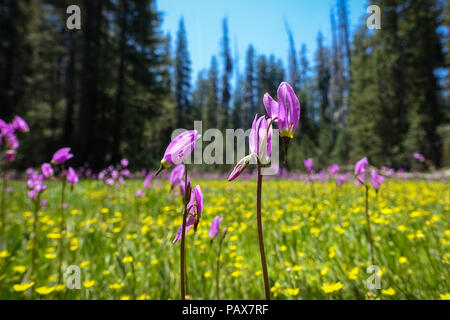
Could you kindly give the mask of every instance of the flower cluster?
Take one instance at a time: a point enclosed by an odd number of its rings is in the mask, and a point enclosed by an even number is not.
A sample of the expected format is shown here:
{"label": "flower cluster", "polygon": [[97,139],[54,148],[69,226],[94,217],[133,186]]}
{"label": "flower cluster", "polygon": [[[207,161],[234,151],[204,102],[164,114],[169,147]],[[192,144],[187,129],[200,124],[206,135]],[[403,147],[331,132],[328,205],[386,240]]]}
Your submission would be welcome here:
{"label": "flower cluster", "polygon": [[248,155],[239,161],[228,178],[228,181],[233,181],[243,172],[253,159],[257,161],[258,165],[264,165],[268,164],[271,152],[272,141],[273,123],[278,123],[278,127],[285,147],[285,161],[286,159],[287,147],[289,142],[293,137],[295,131],[298,125],[300,117],[300,103],[291,86],[287,82],[282,82],[279,87],[277,92],[278,98],[278,103],[266,92],[263,101],[269,118],[268,121],[264,115],[258,118],[258,115],[255,116],[249,138],[250,155]]}
{"label": "flower cluster", "polygon": [[19,142],[16,133],[19,132],[25,133],[29,132],[29,128],[26,122],[20,116],[16,116],[11,123],[6,123],[4,120],[0,119],[0,147],[4,142],[5,148],[5,160],[10,163],[14,161],[16,156],[16,151],[19,146]]}
{"label": "flower cluster", "polygon": [[115,186],[118,188],[125,183],[125,179],[133,177],[128,168],[129,162],[127,159],[123,159],[120,161],[120,165],[116,166],[112,165],[98,173],[98,180],[104,181],[108,186]]}

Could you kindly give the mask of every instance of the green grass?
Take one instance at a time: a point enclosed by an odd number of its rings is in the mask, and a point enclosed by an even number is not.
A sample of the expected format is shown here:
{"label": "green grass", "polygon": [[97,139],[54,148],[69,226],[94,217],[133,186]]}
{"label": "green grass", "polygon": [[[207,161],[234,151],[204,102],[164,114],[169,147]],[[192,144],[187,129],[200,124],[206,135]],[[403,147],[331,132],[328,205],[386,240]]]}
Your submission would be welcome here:
{"label": "green grass", "polygon": [[[375,260],[381,271],[381,290],[367,290],[366,281],[372,274],[365,272],[370,263],[364,209],[364,189],[348,183],[337,190],[335,183],[308,185],[298,181],[282,180],[269,180],[263,182],[263,225],[269,274],[273,299],[438,299],[450,292],[450,218],[450,186],[442,182],[408,181],[391,181],[383,185],[378,195],[371,189],[369,203],[375,249]],[[76,265],[81,267],[81,290],[71,290],[57,285],[60,186],[57,182],[51,182],[42,198],[48,200],[48,205],[40,210],[38,224],[38,274],[30,274],[33,218],[33,207],[23,181],[11,182],[14,191],[7,196],[7,251],[0,254],[0,299],[118,299],[122,298],[179,299],[179,243],[171,244],[181,221],[182,206],[180,196],[169,190],[170,186],[164,181],[159,188],[156,181],[143,199],[136,197],[136,190],[143,189],[142,180],[133,180],[116,190],[99,182],[83,181],[67,194],[68,207],[65,211],[68,232],[64,238],[64,267]],[[220,289],[222,299],[262,299],[264,295],[256,228],[256,183],[252,181],[234,181],[194,180],[195,184],[201,184],[205,197],[203,218],[195,235],[191,230],[187,235],[187,293],[191,299],[215,299],[215,270],[219,239],[211,242],[207,234],[212,220],[217,215],[224,218],[221,227],[228,230],[222,250]],[[35,281],[34,285],[24,292],[16,292],[14,285]],[[324,292],[324,283],[336,284],[336,291],[329,293]]]}

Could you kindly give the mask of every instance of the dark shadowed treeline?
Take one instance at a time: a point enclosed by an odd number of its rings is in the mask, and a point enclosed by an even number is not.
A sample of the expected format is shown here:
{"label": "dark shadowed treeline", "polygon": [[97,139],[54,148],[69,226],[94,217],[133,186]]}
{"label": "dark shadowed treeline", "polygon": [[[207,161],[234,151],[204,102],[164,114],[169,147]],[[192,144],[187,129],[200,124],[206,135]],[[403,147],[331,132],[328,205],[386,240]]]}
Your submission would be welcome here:
{"label": "dark shadowed treeline", "polygon": [[[337,0],[330,13],[331,39],[325,39],[319,30],[309,30],[318,34],[313,62],[307,60],[309,49],[298,39],[286,20],[286,66],[280,57],[262,55],[250,43],[246,52],[237,52],[230,38],[233,28],[226,19],[216,22],[222,26],[222,35],[216,35],[222,47],[211,59],[209,68],[193,76],[185,23],[181,16],[178,32],[171,37],[161,31],[162,17],[155,0],[80,0],[76,1],[36,0],[2,0],[0,4],[0,118],[9,120],[17,113],[29,122],[32,131],[22,142],[18,156],[19,163],[22,168],[49,160],[50,155],[60,146],[72,146],[76,155],[76,165],[99,169],[124,157],[129,158],[134,167],[156,167],[174,128],[193,128],[193,120],[203,120],[203,128],[249,128],[255,114],[263,112],[262,96],[268,91],[274,98],[280,81],[288,81],[298,93],[302,107],[300,132],[291,143],[288,161],[290,168],[301,168],[305,157],[313,157],[322,167],[333,162],[345,163],[367,155],[373,164],[409,168],[418,164],[410,156],[417,150],[438,165],[449,165],[449,68],[450,62],[448,28],[450,24],[449,4],[441,0],[380,0],[370,2],[381,6],[382,30],[367,30],[364,17],[356,30],[349,27],[347,1]],[[66,29],[66,7],[72,4],[80,5],[82,14],[82,30],[70,31]],[[245,56],[244,70],[238,70],[239,55]]]}

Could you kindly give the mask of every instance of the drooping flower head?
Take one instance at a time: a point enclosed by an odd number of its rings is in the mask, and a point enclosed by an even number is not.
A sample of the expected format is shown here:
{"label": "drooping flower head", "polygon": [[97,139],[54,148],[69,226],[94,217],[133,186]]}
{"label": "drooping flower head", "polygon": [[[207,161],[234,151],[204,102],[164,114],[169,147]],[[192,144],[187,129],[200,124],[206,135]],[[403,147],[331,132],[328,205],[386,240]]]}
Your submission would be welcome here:
{"label": "drooping flower head", "polygon": [[15,130],[22,132],[29,132],[29,127],[25,121],[21,117],[17,116],[15,116],[14,121],[13,119],[12,126],[13,126]]}
{"label": "drooping flower head", "polygon": [[69,167],[67,173],[67,181],[70,185],[74,186],[73,185],[77,184],[79,179],[77,174],[73,168],[71,167]]}
{"label": "drooping flower head", "polygon": [[379,189],[381,185],[384,181],[385,179],[382,175],[378,174],[379,173],[375,170],[372,170],[371,173],[371,181],[372,185],[375,189]]}
{"label": "drooping flower head", "polygon": [[59,165],[63,164],[69,160],[70,159],[74,157],[74,155],[70,153],[71,149],[69,148],[61,148],[54,154],[51,162],[55,164],[59,164]]}
{"label": "drooping flower head", "polygon": [[229,176],[228,179],[230,182],[234,180],[246,169],[250,162],[253,157],[253,155],[248,155],[239,161]]}
{"label": "drooping flower head", "polygon": [[164,168],[166,169],[174,165],[181,164],[192,152],[194,150],[196,141],[201,137],[196,130],[190,130],[182,133],[178,136],[169,144],[161,161],[161,167],[156,174],[157,176]]}
{"label": "drooping flower head", "polygon": [[[187,206],[189,215],[186,221],[185,230],[185,234],[190,230],[193,225],[196,232],[198,224],[200,220],[203,209],[203,194],[201,189],[199,185],[194,186],[194,192],[191,192],[191,197],[189,202]],[[178,242],[182,236],[182,223],[179,228],[176,236],[172,243]]]}
{"label": "drooping flower head", "polygon": [[309,159],[304,160],[304,164],[306,169],[309,174],[313,174],[314,172],[314,160],[311,158],[307,158]]}
{"label": "drooping flower head", "polygon": [[213,219],[209,232],[209,237],[212,239],[216,238],[220,230],[220,223],[224,219],[218,216],[217,216]]}

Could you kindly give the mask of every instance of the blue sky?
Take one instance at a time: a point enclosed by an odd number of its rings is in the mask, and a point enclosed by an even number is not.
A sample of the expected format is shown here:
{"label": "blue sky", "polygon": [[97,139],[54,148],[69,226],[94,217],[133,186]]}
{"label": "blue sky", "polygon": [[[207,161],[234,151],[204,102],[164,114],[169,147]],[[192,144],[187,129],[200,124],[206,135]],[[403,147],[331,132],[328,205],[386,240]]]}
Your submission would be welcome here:
{"label": "blue sky", "polygon": [[[330,9],[335,4],[336,0],[179,0],[158,0],[158,8],[164,14],[163,30],[172,34],[172,49],[174,49],[174,41],[180,17],[184,17],[193,72],[193,81],[195,81],[198,71],[209,67],[212,55],[220,55],[220,40],[222,36],[222,17],[228,17],[232,54],[238,48],[240,64],[240,72],[244,69],[245,53],[248,46],[251,42],[259,54],[274,54],[285,62],[285,68],[288,52],[288,39],[283,21],[287,21],[292,31],[298,52],[302,43],[306,43],[308,50],[308,54],[311,64],[316,47],[317,31],[322,30],[327,44],[331,42]],[[366,14],[366,0],[348,0],[350,21],[353,31],[360,22],[362,16]]]}

